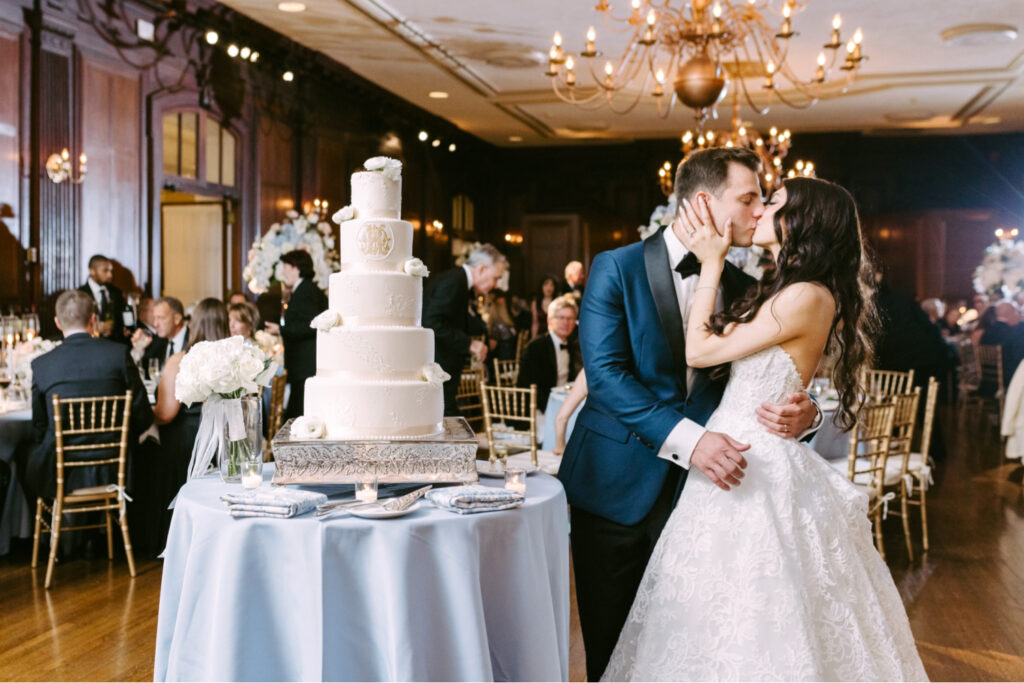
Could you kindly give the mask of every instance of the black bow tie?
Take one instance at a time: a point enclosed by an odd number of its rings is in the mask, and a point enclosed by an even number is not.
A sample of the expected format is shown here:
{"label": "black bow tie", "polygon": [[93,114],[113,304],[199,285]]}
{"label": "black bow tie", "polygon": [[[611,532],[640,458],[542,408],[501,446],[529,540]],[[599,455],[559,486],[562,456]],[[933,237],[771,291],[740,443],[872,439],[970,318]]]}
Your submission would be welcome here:
{"label": "black bow tie", "polygon": [[568,344],[562,343],[560,343],[559,346],[560,350],[568,350],[569,348]]}
{"label": "black bow tie", "polygon": [[675,267],[675,271],[679,273],[683,279],[693,275],[699,275],[701,268],[701,263],[693,252],[689,252]]}

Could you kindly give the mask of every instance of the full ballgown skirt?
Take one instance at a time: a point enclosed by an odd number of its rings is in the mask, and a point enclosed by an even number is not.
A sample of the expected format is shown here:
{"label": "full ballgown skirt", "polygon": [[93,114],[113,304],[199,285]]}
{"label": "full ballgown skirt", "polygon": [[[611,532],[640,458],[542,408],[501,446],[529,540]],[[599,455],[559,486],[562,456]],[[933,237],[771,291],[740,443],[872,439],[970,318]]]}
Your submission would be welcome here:
{"label": "full ballgown skirt", "polygon": [[744,454],[749,463],[740,486],[723,492],[697,470],[691,470],[681,497],[657,544],[603,680],[927,680],[901,599],[888,569],[872,542],[867,497],[807,445],[773,436],[757,423],[754,409],[763,401],[780,402],[786,394],[803,389],[794,361],[777,345],[733,363],[723,400],[706,427],[752,445]]}

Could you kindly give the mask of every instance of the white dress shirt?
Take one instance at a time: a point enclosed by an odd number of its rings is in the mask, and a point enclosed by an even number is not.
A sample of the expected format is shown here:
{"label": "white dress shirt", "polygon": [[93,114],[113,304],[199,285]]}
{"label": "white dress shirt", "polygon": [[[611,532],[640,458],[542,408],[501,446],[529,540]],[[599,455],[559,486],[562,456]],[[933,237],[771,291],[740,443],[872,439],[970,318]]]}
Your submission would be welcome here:
{"label": "white dress shirt", "polygon": [[[175,336],[170,339],[167,348],[165,359],[170,357],[174,353],[180,352],[184,350],[185,340],[185,336],[187,332],[187,326],[183,324],[181,328]],[[173,344],[173,352],[172,351],[172,342]]]}
{"label": "white dress shirt", "polygon": [[103,300],[103,292],[106,293],[108,306],[110,302],[110,298],[109,291],[105,285],[102,285],[96,282],[89,276],[87,282],[97,306],[98,308]]}
{"label": "white dress shirt", "polygon": [[555,386],[563,386],[569,383],[569,373],[570,357],[568,348],[563,348],[563,345],[567,347],[567,343],[563,341],[552,332],[548,332],[553,342],[557,366],[557,376]]}
{"label": "white dress shirt", "polygon": [[[677,301],[679,305],[683,323],[684,336],[688,325],[690,311],[698,282],[698,275],[692,275],[684,279],[674,268],[686,255],[688,251],[669,226],[663,233],[667,249]],[[702,426],[685,417],[673,429],[665,440],[657,455],[673,463],[689,469],[691,456],[698,442],[707,430]],[[715,305],[715,311],[721,311],[724,305],[722,286],[719,284]],[[688,392],[692,386],[696,371],[688,366],[686,372]]]}

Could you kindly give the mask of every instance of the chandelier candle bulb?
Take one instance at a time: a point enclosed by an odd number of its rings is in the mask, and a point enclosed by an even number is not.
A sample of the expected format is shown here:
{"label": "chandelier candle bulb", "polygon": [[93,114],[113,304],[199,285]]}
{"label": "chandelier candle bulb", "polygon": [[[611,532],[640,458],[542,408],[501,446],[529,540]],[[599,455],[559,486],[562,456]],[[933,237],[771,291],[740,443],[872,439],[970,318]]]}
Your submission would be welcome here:
{"label": "chandelier candle bulb", "polygon": [[580,54],[583,56],[592,57],[596,55],[595,43],[596,39],[596,33],[594,28],[592,25],[587,31],[584,51]]}

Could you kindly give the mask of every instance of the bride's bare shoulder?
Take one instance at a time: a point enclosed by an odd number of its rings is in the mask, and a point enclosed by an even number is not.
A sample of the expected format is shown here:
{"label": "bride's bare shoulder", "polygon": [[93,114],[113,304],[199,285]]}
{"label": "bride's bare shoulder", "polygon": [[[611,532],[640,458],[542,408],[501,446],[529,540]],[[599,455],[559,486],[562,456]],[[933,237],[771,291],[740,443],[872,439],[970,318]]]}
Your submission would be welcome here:
{"label": "bride's bare shoulder", "polygon": [[805,316],[816,319],[826,318],[830,322],[834,315],[836,308],[835,300],[830,290],[822,284],[814,282],[798,282],[786,286],[775,295],[772,307],[779,311],[784,311],[792,315]]}

